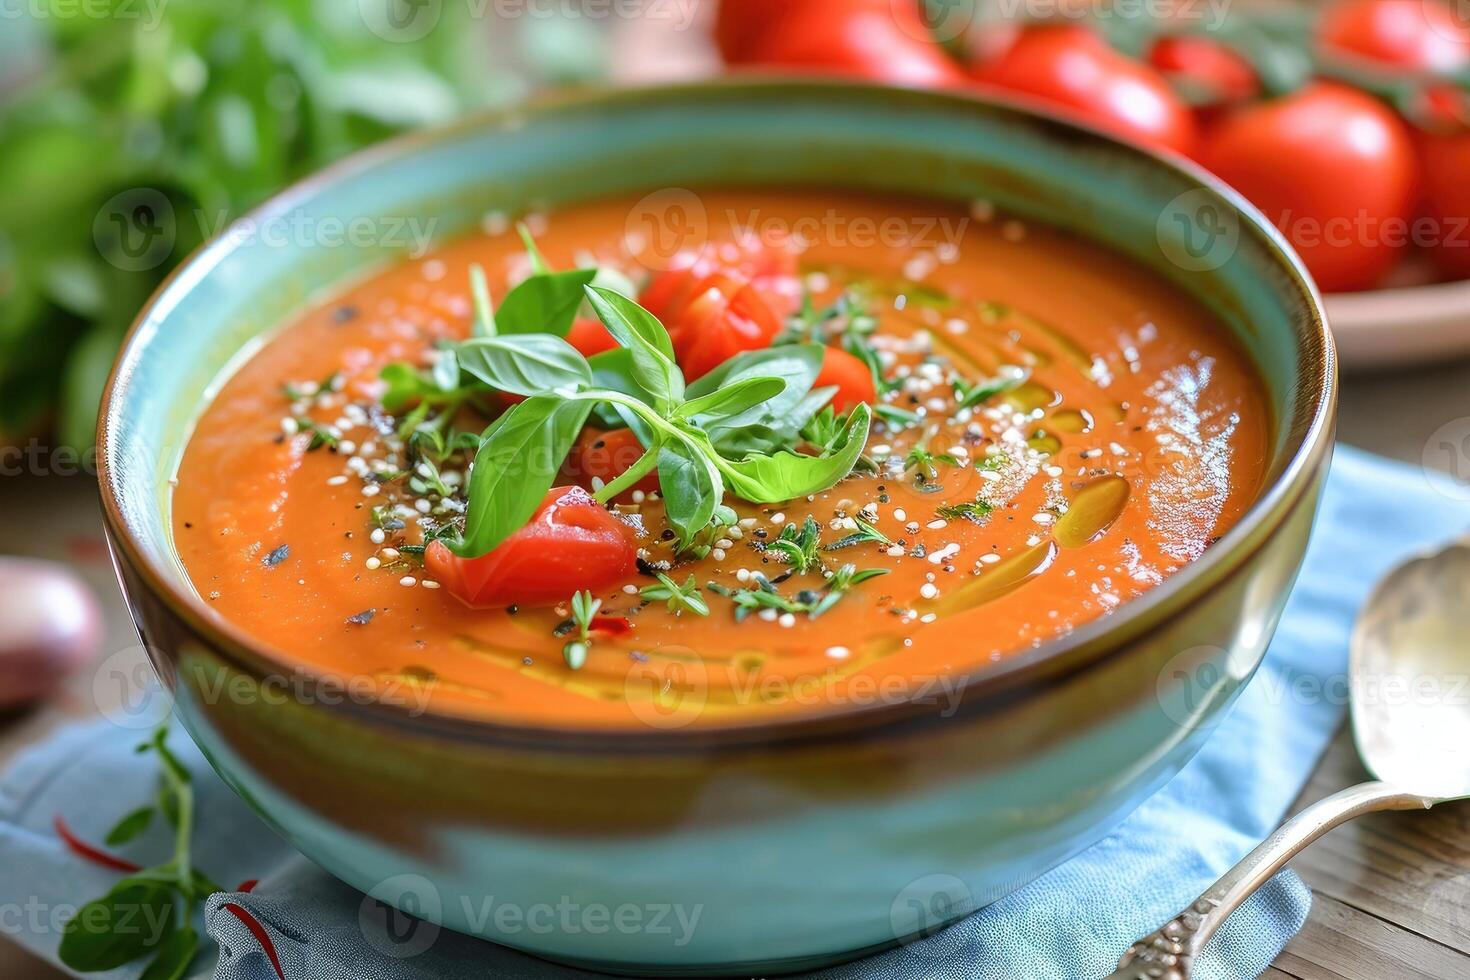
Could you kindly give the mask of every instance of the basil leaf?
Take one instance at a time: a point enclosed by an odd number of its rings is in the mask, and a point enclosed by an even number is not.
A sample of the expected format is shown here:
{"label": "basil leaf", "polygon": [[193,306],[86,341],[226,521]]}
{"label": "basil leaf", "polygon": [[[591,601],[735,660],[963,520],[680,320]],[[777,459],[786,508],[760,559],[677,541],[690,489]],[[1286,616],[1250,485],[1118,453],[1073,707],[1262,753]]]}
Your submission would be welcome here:
{"label": "basil leaf", "polygon": [[183,980],[199,949],[199,937],[193,928],[186,924],[159,945],[156,956],[138,980]]}
{"label": "basil leaf", "polygon": [[379,377],[388,385],[380,400],[384,409],[391,413],[395,413],[420,398],[428,387],[420,373],[407,363],[397,362],[384,366]]}
{"label": "basil leaf", "polygon": [[589,415],[592,403],[585,401],[567,401],[555,395],[541,395],[516,405],[486,429],[476,456],[469,485],[465,532],[460,539],[445,542],[459,557],[474,558],[490,552],[529,521],[553,485],[556,475]]}
{"label": "basil leaf", "polygon": [[105,843],[109,846],[117,846],[135,840],[145,832],[152,822],[155,810],[154,806],[144,806],[133,811],[119,820],[106,836]]}
{"label": "basil leaf", "polygon": [[719,465],[729,489],[738,496],[753,503],[777,503],[828,489],[850,473],[864,449],[871,420],[871,413],[867,405],[859,405],[851,414],[843,428],[819,456],[809,456],[783,451],[771,455],[757,454],[737,462],[721,460]]}
{"label": "basil leaf", "polygon": [[495,322],[500,334],[549,334],[563,338],[570,328],[583,298],[583,290],[595,277],[596,269],[583,269],[564,272],[532,275],[512,289],[495,312]]}
{"label": "basil leaf", "polygon": [[685,398],[684,376],[674,361],[672,342],[666,330],[656,317],[631,300],[607,288],[587,286],[586,296],[594,311],[620,345],[630,351],[632,376],[654,399],[652,404],[666,415]]}
{"label": "basil leaf", "polygon": [[[652,396],[633,378],[632,351],[620,347],[593,356],[587,360],[593,371],[593,382],[596,387],[618,392],[648,404],[652,404]],[[644,421],[622,406],[599,403],[593,411],[604,429],[630,428],[646,446],[653,443],[651,431]]]}
{"label": "basil leaf", "polygon": [[455,348],[459,367],[497,390],[527,396],[542,394],[560,388],[584,386],[592,382],[592,371],[586,360],[577,350],[560,338],[546,334],[524,334],[474,339],[461,343]]}
{"label": "basil leaf", "polygon": [[460,369],[458,357],[454,348],[445,348],[440,351],[431,373],[432,380],[443,391],[449,392],[455,390],[459,387]]}
{"label": "basil leaf", "polygon": [[712,445],[724,456],[734,458],[755,453],[771,453],[790,447],[798,441],[801,430],[835,393],[835,389],[822,389],[820,396],[811,388],[820,372],[825,349],[819,344],[788,345],[739,354],[689,386],[688,397],[701,397],[749,377],[775,377],[786,381],[785,391],[763,403],[731,417],[700,420],[710,437]]}
{"label": "basil leaf", "polygon": [[122,879],[105,895],[82,906],[64,927],[58,955],[63,964],[75,971],[86,973],[112,970],[138,959],[157,948],[166,941],[175,929],[176,907],[172,885],[140,876]]}
{"label": "basil leaf", "polygon": [[660,493],[664,500],[666,517],[678,534],[681,545],[688,543],[709,524],[723,496],[724,488],[720,474],[710,457],[679,440],[670,440],[661,447],[658,462]]}
{"label": "basil leaf", "polygon": [[788,382],[778,377],[749,377],[718,389],[707,395],[687,401],[675,411],[675,418],[699,418],[703,427],[707,428],[710,422],[739,415],[754,407],[764,405],[785,391]]}

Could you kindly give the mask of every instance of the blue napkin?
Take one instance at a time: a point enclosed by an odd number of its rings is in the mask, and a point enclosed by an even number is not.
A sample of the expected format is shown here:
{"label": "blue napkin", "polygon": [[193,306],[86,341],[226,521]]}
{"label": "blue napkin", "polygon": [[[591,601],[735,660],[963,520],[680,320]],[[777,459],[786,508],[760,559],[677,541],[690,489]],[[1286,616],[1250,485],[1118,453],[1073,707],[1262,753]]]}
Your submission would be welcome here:
{"label": "blue napkin", "polygon": [[[1408,554],[1447,540],[1470,524],[1470,508],[1436,493],[1419,470],[1342,448],[1333,466],[1319,526],[1303,574],[1262,669],[1197,759],[1108,838],[1026,888],[924,941],[812,976],[811,980],[987,978],[1078,980],[1105,976],[1130,943],[1170,918],[1278,824],[1314,768],[1344,715],[1346,653],[1353,617],[1376,579]],[[196,775],[200,809],[196,842],[197,863],[223,884],[261,878],[253,893],[218,893],[207,902],[203,923],[219,947],[202,955],[195,969],[220,980],[274,980],[277,961],[287,980],[453,980],[476,977],[570,980],[592,976],[390,914],[287,849],[217,780],[181,733],[171,740]],[[69,731],[25,755],[0,783],[0,931],[53,961],[62,925],[76,904],[104,892],[117,875],[78,860],[59,842],[50,822],[60,812],[83,838],[98,841],[120,814],[148,801],[156,778],[153,759],[131,754],[138,737],[104,722]],[[1259,975],[1306,920],[1311,895],[1296,876],[1284,872],[1237,912],[1211,945],[1197,972],[1203,980],[1235,980]],[[157,835],[128,845],[123,852],[148,864],[167,852],[167,841]],[[106,974],[106,980],[135,980],[139,967]]]}

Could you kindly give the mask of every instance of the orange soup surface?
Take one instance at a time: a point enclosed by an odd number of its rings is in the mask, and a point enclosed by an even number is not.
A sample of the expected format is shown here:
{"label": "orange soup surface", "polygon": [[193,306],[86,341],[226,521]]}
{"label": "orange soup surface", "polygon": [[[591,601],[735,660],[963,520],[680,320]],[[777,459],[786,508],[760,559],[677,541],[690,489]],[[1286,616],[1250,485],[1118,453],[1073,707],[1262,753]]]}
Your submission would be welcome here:
{"label": "orange soup surface", "polygon": [[[746,723],[914,696],[943,697],[962,676],[1114,613],[1202,555],[1245,511],[1259,492],[1272,421],[1250,362],[1202,307],[1143,269],[1071,236],[975,210],[927,201],[761,190],[702,194],[713,249],[743,228],[788,241],[800,265],[780,339],[847,346],[849,332],[874,356],[882,394],[863,455],[849,476],[811,497],[756,506],[726,494],[736,522],[707,536],[693,553],[676,554],[653,476],[611,506],[638,534],[638,571],[605,588],[585,645],[570,602],[472,609],[424,567],[424,538],[463,521],[471,447],[426,471],[417,464],[411,404],[385,412],[383,368],[405,362],[429,372],[443,343],[468,337],[474,320],[470,268],[483,266],[492,297],[502,297],[533,268],[522,239],[496,216],[482,233],[385,271],[287,325],[225,382],[199,422],[179,468],[172,520],[178,551],[200,597],[217,614],[302,669],[377,681],[383,691],[424,693],[434,709],[518,724],[618,728]],[[550,267],[620,270],[630,292],[678,259],[629,219],[633,201],[604,201],[525,219]],[[454,424],[476,434],[516,398],[467,401]],[[696,602],[670,601],[659,572]],[[602,485],[569,468],[558,484]]]}

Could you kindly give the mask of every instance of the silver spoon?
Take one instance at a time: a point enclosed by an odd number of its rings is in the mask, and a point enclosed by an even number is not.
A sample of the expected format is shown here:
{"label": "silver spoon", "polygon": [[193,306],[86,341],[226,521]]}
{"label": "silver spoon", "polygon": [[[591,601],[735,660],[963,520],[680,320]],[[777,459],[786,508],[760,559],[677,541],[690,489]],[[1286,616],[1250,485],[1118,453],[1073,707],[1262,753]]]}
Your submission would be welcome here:
{"label": "silver spoon", "polygon": [[1352,715],[1356,745],[1375,781],[1346,789],[1311,806],[1284,824],[1183,912],[1158,931],[1133,945],[1107,980],[1188,980],[1198,957],[1211,937],[1235,909],[1308,845],[1346,821],[1376,811],[1426,809],[1445,802],[1470,798],[1470,579],[1469,540],[1408,562],[1389,573],[1378,585],[1357,621],[1351,645]]}

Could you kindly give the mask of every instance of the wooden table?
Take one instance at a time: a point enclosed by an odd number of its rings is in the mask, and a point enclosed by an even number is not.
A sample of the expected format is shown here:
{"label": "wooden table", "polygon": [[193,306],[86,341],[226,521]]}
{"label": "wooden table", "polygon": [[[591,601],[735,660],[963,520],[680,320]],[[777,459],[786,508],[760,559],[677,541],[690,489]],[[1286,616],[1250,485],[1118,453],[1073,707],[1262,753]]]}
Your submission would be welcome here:
{"label": "wooden table", "polygon": [[[1430,812],[1373,815],[1340,829],[1304,853],[1293,866],[1315,891],[1310,921],[1265,976],[1277,980],[1461,980],[1470,979],[1470,804]],[[0,540],[8,552],[43,553],[77,562],[108,600],[109,651],[136,643],[109,571],[95,548],[96,492],[84,478],[0,481]],[[1341,434],[1345,442],[1418,464],[1429,436],[1443,423],[1470,414],[1470,363],[1372,378],[1348,379],[1343,398]],[[56,704],[22,717],[0,720],[0,766],[21,747],[40,738],[62,722],[97,710],[89,678],[80,678]],[[1366,778],[1347,731],[1336,739],[1295,808]],[[29,958],[0,937],[0,976],[9,980],[53,980],[61,975]],[[35,526],[48,528],[42,537],[29,532]],[[1446,537],[1465,528],[1446,528]]]}

